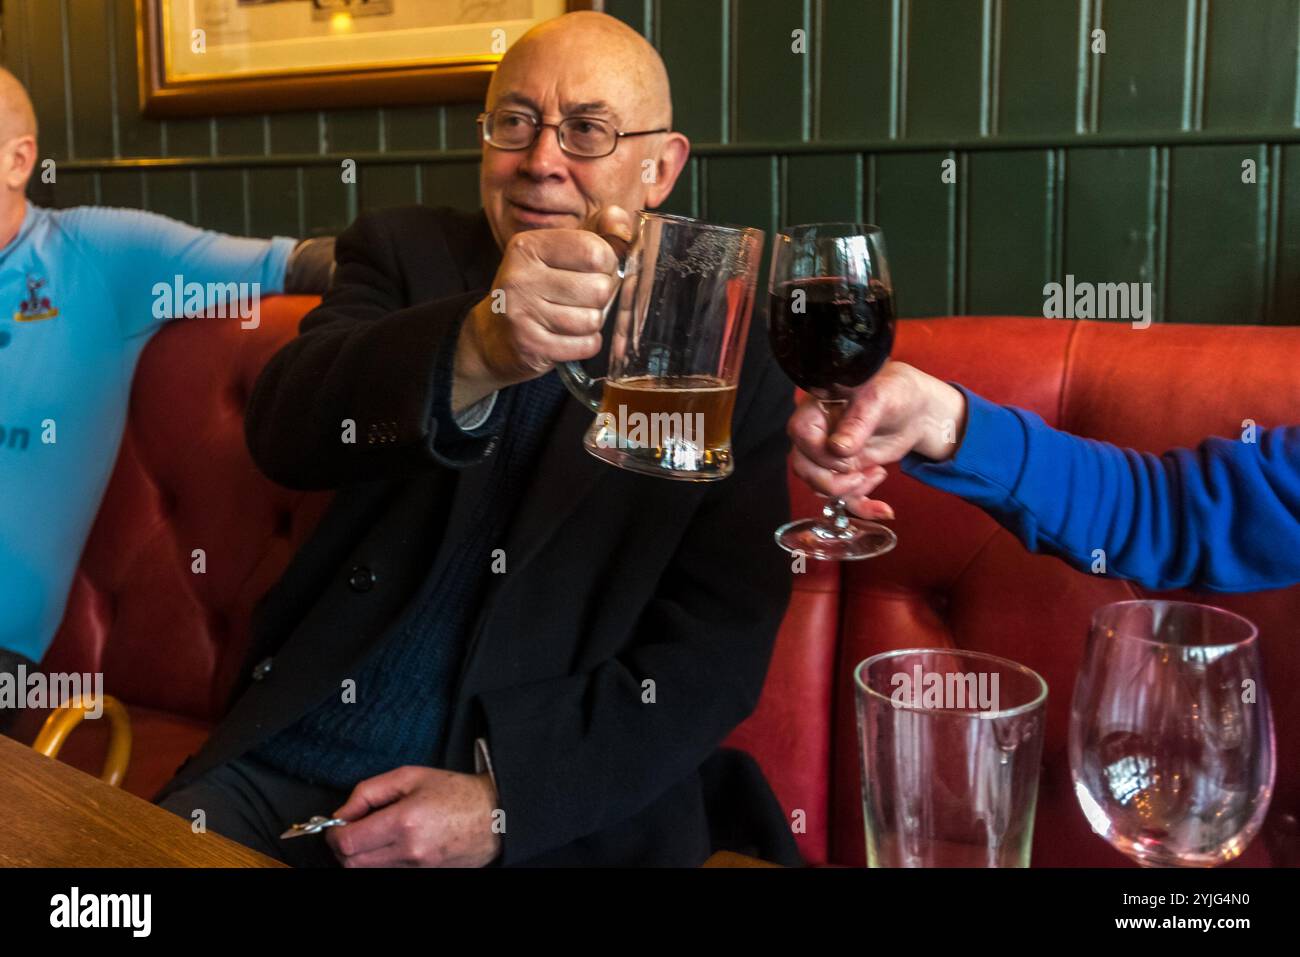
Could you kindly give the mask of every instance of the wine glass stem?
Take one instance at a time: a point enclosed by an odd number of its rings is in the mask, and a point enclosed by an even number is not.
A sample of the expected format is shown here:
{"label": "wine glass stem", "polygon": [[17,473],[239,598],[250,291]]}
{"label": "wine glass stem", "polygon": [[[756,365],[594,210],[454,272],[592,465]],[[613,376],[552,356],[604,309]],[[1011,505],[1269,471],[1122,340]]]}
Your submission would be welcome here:
{"label": "wine glass stem", "polygon": [[[843,497],[836,497],[825,504],[823,508],[823,520],[825,524],[821,526],[824,537],[842,538],[855,535]],[[818,398],[818,404],[827,419],[827,437],[833,434],[848,404],[848,399],[832,399]]]}
{"label": "wine glass stem", "polygon": [[846,503],[842,497],[836,497],[825,505],[823,509],[823,517],[836,531],[841,531],[849,527],[850,519],[846,509]]}

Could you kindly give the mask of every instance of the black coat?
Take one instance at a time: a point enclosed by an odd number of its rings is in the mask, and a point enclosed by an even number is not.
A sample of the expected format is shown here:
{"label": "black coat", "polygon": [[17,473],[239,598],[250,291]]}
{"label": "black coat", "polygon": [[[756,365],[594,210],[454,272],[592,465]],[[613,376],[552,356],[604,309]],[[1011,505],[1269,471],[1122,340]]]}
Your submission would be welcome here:
{"label": "black coat", "polygon": [[[470,635],[449,721],[443,767],[470,773],[477,737],[488,742],[506,824],[501,864],[696,864],[723,847],[795,862],[789,824],[751,758],[719,744],[755,707],[791,588],[788,560],[772,541],[773,529],[788,516],[785,425],[792,410],[792,388],[774,363],[757,320],[747,348],[734,419],[735,474],[718,483],[682,483],[635,475],[595,460],[580,445],[593,413],[567,400],[505,539],[506,574],[493,575]],[[253,748],[339,688],[369,649],[400,627],[417,588],[472,530],[465,505],[482,479],[504,420],[500,401],[486,425],[467,434],[455,426],[449,405],[451,364],[457,332],[470,306],[487,294],[500,257],[484,216],[413,207],[362,215],[338,240],[335,284],[261,374],[248,408],[245,433],[256,464],[277,482],[299,489],[340,489],[320,525],[258,608],[246,679],[230,712],[164,793]],[[356,443],[341,440],[348,419],[355,421]],[[644,703],[646,680],[654,681],[654,703]]]}

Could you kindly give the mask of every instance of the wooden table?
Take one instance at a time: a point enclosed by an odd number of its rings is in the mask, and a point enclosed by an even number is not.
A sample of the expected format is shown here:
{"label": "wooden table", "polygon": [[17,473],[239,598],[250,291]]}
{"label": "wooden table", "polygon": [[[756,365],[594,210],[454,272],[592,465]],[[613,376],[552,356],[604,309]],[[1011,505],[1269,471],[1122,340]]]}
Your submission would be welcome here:
{"label": "wooden table", "polygon": [[719,851],[712,855],[702,866],[706,868],[779,868],[780,865],[731,851]]}
{"label": "wooden table", "polygon": [[9,738],[0,735],[0,867],[34,866],[47,867],[280,867],[285,865],[212,832],[194,834],[188,821],[61,762],[47,758]]}

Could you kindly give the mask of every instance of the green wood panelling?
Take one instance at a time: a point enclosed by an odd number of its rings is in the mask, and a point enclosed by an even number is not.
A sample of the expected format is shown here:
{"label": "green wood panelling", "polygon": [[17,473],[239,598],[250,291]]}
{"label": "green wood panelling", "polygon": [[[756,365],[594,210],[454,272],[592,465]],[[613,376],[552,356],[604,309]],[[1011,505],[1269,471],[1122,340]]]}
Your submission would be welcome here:
{"label": "green wood panelling", "polygon": [[[1079,19],[1079,0],[998,0],[990,20],[991,41],[1001,53],[1000,68],[992,71],[989,109],[995,122],[990,125],[1000,133],[1011,134],[1069,133],[1075,126],[1076,78],[1078,73]],[[975,44],[973,35],[965,42],[974,49]]]}
{"label": "green wood panelling", "polygon": [[1273,128],[1295,122],[1297,45],[1300,40],[1300,0],[1203,0],[1210,5],[1206,46],[1205,121],[1206,129],[1236,129]]}
{"label": "green wood panelling", "polygon": [[1074,149],[1065,152],[1066,178],[1063,273],[1050,276],[1051,281],[1065,283],[1067,274],[1086,282],[1156,282],[1157,206],[1157,151],[1153,149]]}
{"label": "green wood panelling", "polygon": [[321,116],[317,112],[278,114],[271,121],[271,152],[281,154],[311,154],[320,152],[323,139]]}
{"label": "green wood panelling", "polygon": [[326,114],[324,152],[347,155],[358,152],[372,152],[380,149],[380,112],[375,109],[334,111]]}
{"label": "green wood panelling", "polygon": [[402,164],[381,166],[363,166],[359,172],[361,210],[367,210],[413,204],[419,201],[421,189],[420,167],[416,164]]}
{"label": "green wood panelling", "polygon": [[[738,142],[796,142],[803,139],[812,46],[805,17],[806,4],[797,0],[739,0],[733,5],[735,56],[732,81],[734,140]],[[803,52],[792,51],[797,39],[791,35],[794,30],[804,30]]]}
{"label": "green wood panelling", "polygon": [[957,185],[941,182],[942,162],[952,157],[946,152],[884,154],[876,157],[875,221],[884,231],[896,301],[902,314],[912,316],[942,315],[952,312],[956,263],[954,255]]}
{"label": "green wood panelling", "polygon": [[[1266,151],[1262,146],[1239,146],[1174,148],[1170,165],[1170,190],[1168,276],[1165,291],[1168,321],[1208,323],[1246,323],[1258,321],[1263,308],[1265,271],[1262,241],[1265,235]],[[1242,183],[1242,161],[1253,158],[1260,172],[1256,184]]]}
{"label": "green wood panelling", "polygon": [[341,167],[310,167],[302,170],[302,183],[304,215],[303,234],[309,236],[337,233],[353,219],[357,210],[357,183],[343,183]]}
{"label": "green wood panelling", "polygon": [[196,205],[194,201],[192,172],[187,170],[161,170],[152,172],[148,175],[146,202],[149,210],[191,223],[197,220]]}
{"label": "green wood panelling", "polygon": [[724,3],[720,0],[660,0],[658,26],[660,50],[671,78],[684,78],[680,89],[674,90],[674,126],[693,140],[708,142],[721,142],[724,133],[723,120],[727,108],[723,98],[727,89],[726,60],[719,54],[723,47],[724,32],[730,27],[724,19]]}
{"label": "green wood panelling", "polygon": [[891,0],[820,0],[820,22],[814,24],[818,69],[816,73],[817,102],[814,135],[824,140],[856,140],[888,137],[890,131],[892,8]]}
{"label": "green wood panelling", "polygon": [[438,106],[387,109],[383,111],[386,146],[389,151],[420,150],[435,150],[441,148],[441,111]]}
{"label": "green wood panelling", "polygon": [[980,39],[983,31],[983,3],[978,0],[903,0],[904,9],[911,11],[906,20],[905,120],[904,128],[908,137],[948,137],[977,136],[980,131],[983,61]]}
{"label": "green wood panelling", "polygon": [[1043,306],[1042,288],[1050,273],[1051,257],[1049,210],[1045,200],[1051,168],[1046,150],[970,154],[965,170],[966,238],[964,246],[965,304],[961,311],[977,314],[1040,314]]}
{"label": "green wood panelling", "polygon": [[830,221],[855,222],[864,219],[862,207],[862,156],[858,154],[828,154],[788,157],[785,162],[784,199],[780,220],[783,225]]}
{"label": "green wood panelling", "polygon": [[250,233],[255,236],[266,237],[275,235],[300,236],[303,232],[300,210],[301,195],[298,170],[291,167],[253,169],[249,171],[248,182],[249,204],[251,223]]}
{"label": "green wood panelling", "polygon": [[124,171],[107,171],[101,174],[101,201],[104,205],[131,208],[141,208],[145,206],[144,192],[145,188],[145,173],[133,170]]}
{"label": "green wood panelling", "polygon": [[703,216],[713,222],[761,228],[770,236],[777,227],[775,196],[774,192],[775,160],[764,156],[752,157],[709,158],[704,167],[705,187]]}
{"label": "green wood panelling", "polygon": [[24,16],[17,37],[11,32],[10,10],[5,10],[6,46],[14,45],[20,38],[28,52],[26,59],[26,75],[21,77],[26,84],[33,103],[40,128],[40,154],[58,159],[71,157],[73,147],[68,134],[67,90],[64,85],[64,57],[62,6],[61,0],[25,0],[19,8]]}
{"label": "green wood panelling", "polygon": [[424,165],[421,172],[423,203],[429,206],[446,206],[466,210],[479,208],[479,165],[475,163],[438,163]]}
{"label": "green wood panelling", "polygon": [[251,224],[245,217],[243,171],[237,170],[216,169],[212,170],[198,170],[195,174],[195,188],[198,201],[198,219],[195,224],[205,228],[238,235],[247,234]]}
{"label": "green wood panelling", "polygon": [[215,121],[209,118],[170,120],[164,122],[164,155],[180,157],[207,156],[213,153],[213,133]]}
{"label": "green wood panelling", "polygon": [[[110,55],[111,51],[106,39],[110,34],[111,5],[99,0],[68,0],[68,12],[77,29],[67,31],[71,110],[75,133],[76,155],[93,157],[114,155],[112,87],[108,80],[111,74]],[[51,0],[45,0],[51,6],[57,5]]]}
{"label": "green wood panelling", "polygon": [[[1169,321],[1300,322],[1300,0],[611,0],[606,8],[660,45],[673,82],[677,126],[691,137],[696,151],[663,210],[772,228],[793,220],[873,218],[887,228],[902,314],[1040,311],[1042,281],[1070,274],[1095,281],[1155,282],[1158,314]],[[63,207],[88,202],[141,206],[208,226],[259,235],[339,232],[360,209],[418,201],[473,209],[478,203],[478,163],[443,150],[478,150],[477,103],[152,121],[139,114],[134,0],[10,0],[3,4],[4,62],[28,85],[41,122],[40,155],[59,161],[57,183],[30,185],[33,200]],[[114,158],[176,158],[177,167],[114,168]],[[942,184],[939,166],[950,144],[959,163],[959,183]],[[1106,53],[1093,55],[1086,48],[1096,16],[1106,32]],[[1257,185],[1241,184],[1241,163],[1251,157],[1259,164]],[[342,184],[339,163],[356,158],[360,183]],[[795,29],[807,30],[807,54],[791,50]],[[376,162],[376,150],[410,154],[397,162]]]}
{"label": "green wood panelling", "polygon": [[96,174],[75,172],[65,172],[58,175],[58,186],[55,205],[61,208],[90,204],[96,202],[95,187]]}
{"label": "green wood panelling", "polygon": [[[142,118],[139,107],[135,5],[134,0],[113,0],[113,41],[116,70],[116,121],[118,132],[120,155],[129,157],[161,155],[161,124]],[[104,82],[113,82],[111,77]]]}
{"label": "green wood panelling", "polygon": [[268,139],[267,120],[264,115],[219,117],[216,121],[216,131],[217,139],[216,152],[220,155],[246,156],[263,154],[267,152]]}
{"label": "green wood panelling", "polygon": [[1280,201],[1277,226],[1278,244],[1278,263],[1276,271],[1272,307],[1265,321],[1280,324],[1300,324],[1300,146],[1289,146],[1280,150],[1282,171],[1278,192]]}
{"label": "green wood panelling", "polygon": [[483,103],[473,103],[449,105],[443,108],[444,115],[443,124],[445,131],[444,149],[455,149],[478,148],[481,142],[479,129],[476,119],[483,110]]}
{"label": "green wood panelling", "polygon": [[1122,133],[1181,128],[1183,113],[1185,57],[1189,30],[1195,31],[1197,0],[1143,0],[1139,3],[1125,2],[1104,3],[1102,25],[1106,32],[1107,49],[1099,64],[1099,127],[1104,133]]}
{"label": "green wood panelling", "polygon": [[639,32],[647,35],[650,27],[649,7],[653,6],[653,0],[606,0],[604,7],[606,12],[630,25]]}
{"label": "green wood panelling", "polygon": [[659,211],[664,213],[694,217],[699,217],[699,160],[693,157],[680,175],[669,198],[659,207]]}

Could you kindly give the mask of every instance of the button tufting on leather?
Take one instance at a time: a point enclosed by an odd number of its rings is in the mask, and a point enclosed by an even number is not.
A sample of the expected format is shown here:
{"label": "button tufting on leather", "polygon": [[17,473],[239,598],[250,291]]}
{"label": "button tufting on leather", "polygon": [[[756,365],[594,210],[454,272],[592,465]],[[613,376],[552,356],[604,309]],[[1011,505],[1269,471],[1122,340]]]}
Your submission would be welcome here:
{"label": "button tufting on leather", "polygon": [[368,566],[358,565],[352,568],[348,581],[349,586],[354,592],[363,593],[371,590],[375,582],[375,576]]}

